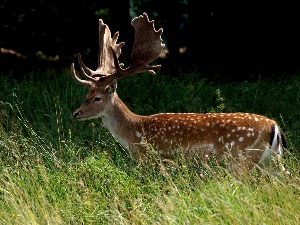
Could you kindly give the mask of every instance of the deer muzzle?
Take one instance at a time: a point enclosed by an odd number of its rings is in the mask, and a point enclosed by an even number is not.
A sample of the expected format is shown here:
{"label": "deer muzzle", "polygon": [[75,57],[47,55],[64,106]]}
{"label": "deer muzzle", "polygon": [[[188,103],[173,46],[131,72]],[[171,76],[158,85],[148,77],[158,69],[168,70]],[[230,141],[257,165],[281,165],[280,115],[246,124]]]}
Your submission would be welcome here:
{"label": "deer muzzle", "polygon": [[73,112],[73,117],[77,119],[79,119],[78,116],[79,118],[80,114],[82,114],[82,111],[78,109],[77,110]]}

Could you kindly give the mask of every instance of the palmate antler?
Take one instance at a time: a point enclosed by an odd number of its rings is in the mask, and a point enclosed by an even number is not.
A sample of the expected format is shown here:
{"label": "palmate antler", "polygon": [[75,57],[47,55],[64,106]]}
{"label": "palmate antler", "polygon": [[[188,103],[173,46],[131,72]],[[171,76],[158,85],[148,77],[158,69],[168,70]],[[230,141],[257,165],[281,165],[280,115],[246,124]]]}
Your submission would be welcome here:
{"label": "palmate antler", "polygon": [[82,62],[80,53],[78,56],[78,60],[81,67],[81,73],[87,80],[82,80],[76,75],[73,62],[71,69],[71,73],[74,80],[81,85],[90,86],[94,83],[101,88],[105,88],[113,81],[136,74],[136,73],[147,72],[155,75],[154,69],[160,68],[160,65],[148,65],[158,58],[164,46],[162,43],[161,35],[163,31],[161,27],[157,32],[154,27],[154,21],[150,21],[146,13],[133,19],[131,24],[135,29],[135,36],[134,43],[131,55],[131,61],[130,66],[124,69],[122,68],[123,64],[120,64],[118,59],[121,53],[121,48],[126,42],[116,43],[120,32],[116,32],[111,39],[111,33],[108,26],[101,20],[99,20],[99,43],[98,68],[94,71],[89,68]]}

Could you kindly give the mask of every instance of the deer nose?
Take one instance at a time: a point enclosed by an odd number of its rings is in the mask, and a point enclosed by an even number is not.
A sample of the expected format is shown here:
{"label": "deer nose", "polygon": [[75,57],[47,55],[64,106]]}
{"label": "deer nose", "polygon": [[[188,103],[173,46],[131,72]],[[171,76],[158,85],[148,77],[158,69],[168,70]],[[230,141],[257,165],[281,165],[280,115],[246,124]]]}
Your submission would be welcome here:
{"label": "deer nose", "polygon": [[77,116],[82,112],[80,110],[76,110],[73,114],[73,117],[75,118],[79,117]]}

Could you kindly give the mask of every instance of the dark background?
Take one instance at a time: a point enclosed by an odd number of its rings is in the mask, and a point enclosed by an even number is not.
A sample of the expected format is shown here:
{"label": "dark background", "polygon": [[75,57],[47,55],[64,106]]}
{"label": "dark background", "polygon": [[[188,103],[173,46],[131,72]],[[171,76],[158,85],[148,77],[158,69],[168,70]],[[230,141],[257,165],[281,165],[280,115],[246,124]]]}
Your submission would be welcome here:
{"label": "dark background", "polygon": [[[70,67],[71,63],[77,61],[76,55],[80,52],[85,63],[91,68],[96,68],[98,43],[98,22],[100,18],[109,26],[112,34],[120,30],[119,42],[125,41],[120,60],[129,63],[134,34],[134,30],[130,23],[134,17],[146,12],[151,20],[155,20],[156,29],[162,27],[164,31],[162,37],[168,51],[167,57],[159,60],[165,70],[172,76],[180,76],[186,73],[195,72],[204,77],[217,79],[222,82],[236,80],[257,79],[257,77],[278,77],[283,78],[291,74],[298,73],[300,68],[299,55],[299,30],[300,14],[298,4],[287,1],[279,1],[267,3],[260,1],[203,1],[191,0],[179,1],[150,0],[86,1],[75,0],[71,1],[54,0],[50,1],[40,0],[29,1],[9,0],[0,0],[0,75],[11,74],[17,78],[22,78],[32,71],[46,71],[50,69],[60,70]],[[185,50],[182,54],[179,49]]]}

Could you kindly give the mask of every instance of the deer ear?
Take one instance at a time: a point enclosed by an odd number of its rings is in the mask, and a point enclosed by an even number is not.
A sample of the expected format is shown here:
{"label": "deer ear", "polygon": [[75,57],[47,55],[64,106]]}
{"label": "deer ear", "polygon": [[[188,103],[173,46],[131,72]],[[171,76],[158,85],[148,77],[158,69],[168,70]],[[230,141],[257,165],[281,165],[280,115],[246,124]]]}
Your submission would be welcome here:
{"label": "deer ear", "polygon": [[106,87],[106,91],[110,94],[114,93],[116,91],[117,87],[117,82],[115,79],[113,82]]}

